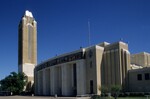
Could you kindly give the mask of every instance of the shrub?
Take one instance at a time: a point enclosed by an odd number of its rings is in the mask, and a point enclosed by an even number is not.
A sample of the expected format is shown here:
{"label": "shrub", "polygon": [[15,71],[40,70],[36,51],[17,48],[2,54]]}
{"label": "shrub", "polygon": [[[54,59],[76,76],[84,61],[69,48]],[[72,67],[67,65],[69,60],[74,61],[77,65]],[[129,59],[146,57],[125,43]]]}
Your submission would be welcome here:
{"label": "shrub", "polygon": [[102,97],[98,95],[95,95],[90,98],[92,99],[115,99],[112,97]]}

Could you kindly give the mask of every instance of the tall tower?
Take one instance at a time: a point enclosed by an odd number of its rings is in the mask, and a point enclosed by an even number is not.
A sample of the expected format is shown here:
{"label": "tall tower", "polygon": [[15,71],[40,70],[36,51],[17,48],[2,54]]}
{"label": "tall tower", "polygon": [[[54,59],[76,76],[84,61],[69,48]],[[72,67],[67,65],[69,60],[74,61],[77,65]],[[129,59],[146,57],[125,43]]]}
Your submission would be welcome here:
{"label": "tall tower", "polygon": [[28,79],[28,83],[30,81],[33,81],[34,72],[34,68],[37,63],[37,23],[34,18],[32,14],[32,13],[27,10],[22,18],[19,24],[18,31],[18,45],[19,43],[18,48],[18,72],[24,72]]}

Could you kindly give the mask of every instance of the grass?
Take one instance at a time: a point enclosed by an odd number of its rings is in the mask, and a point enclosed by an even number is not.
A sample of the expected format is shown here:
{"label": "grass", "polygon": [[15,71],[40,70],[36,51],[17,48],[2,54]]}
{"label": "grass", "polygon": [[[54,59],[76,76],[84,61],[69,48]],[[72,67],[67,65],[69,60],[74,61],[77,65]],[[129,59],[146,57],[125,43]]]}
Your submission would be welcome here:
{"label": "grass", "polygon": [[[116,99],[147,99],[147,97],[119,97]],[[149,99],[150,99],[150,97],[148,98]]]}
{"label": "grass", "polygon": [[[142,94],[130,94],[130,97],[128,94],[128,96],[125,94],[120,94],[120,97],[117,97],[117,99],[150,99],[150,94],[144,94],[146,95]],[[101,96],[99,95],[95,95],[91,97],[93,98],[91,99],[116,99],[112,96],[103,96],[105,95]],[[147,98],[147,96],[148,96],[148,97]]]}
{"label": "grass", "polygon": [[[116,99],[147,99],[146,95],[145,97],[119,97]],[[114,99],[114,97],[108,98],[110,97],[96,97],[92,99]],[[150,99],[150,97],[148,98],[149,99]]]}

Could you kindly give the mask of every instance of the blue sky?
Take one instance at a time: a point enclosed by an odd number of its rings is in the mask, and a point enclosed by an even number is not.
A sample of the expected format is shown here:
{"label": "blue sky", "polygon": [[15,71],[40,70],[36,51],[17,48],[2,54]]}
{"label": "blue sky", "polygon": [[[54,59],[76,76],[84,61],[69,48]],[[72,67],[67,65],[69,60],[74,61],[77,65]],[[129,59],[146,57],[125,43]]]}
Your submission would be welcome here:
{"label": "blue sky", "polygon": [[32,12],[38,25],[38,63],[51,57],[64,53],[79,49],[81,46],[84,47],[88,46],[88,19],[90,20],[91,38],[91,45],[93,45],[105,41],[112,43],[118,41],[122,38],[125,43],[126,41],[129,45],[129,51],[132,53],[136,53],[144,51],[150,52],[150,44],[149,46],[150,38],[150,0],[1,0],[0,3],[0,53],[0,80],[11,73],[9,72],[16,71],[17,73],[18,59],[18,25],[21,18],[24,14],[25,10],[28,10]]}

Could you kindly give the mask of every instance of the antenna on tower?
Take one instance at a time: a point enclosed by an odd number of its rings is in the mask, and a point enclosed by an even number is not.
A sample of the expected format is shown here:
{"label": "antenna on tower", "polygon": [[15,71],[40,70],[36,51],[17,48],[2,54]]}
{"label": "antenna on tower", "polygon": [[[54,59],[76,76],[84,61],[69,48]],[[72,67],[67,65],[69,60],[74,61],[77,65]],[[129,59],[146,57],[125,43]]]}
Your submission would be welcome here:
{"label": "antenna on tower", "polygon": [[88,39],[89,47],[91,44],[91,40],[90,27],[90,20],[88,18]]}
{"label": "antenna on tower", "polygon": [[123,38],[120,38],[120,41],[123,41]]}

